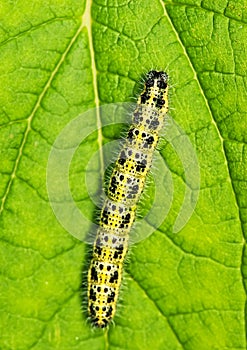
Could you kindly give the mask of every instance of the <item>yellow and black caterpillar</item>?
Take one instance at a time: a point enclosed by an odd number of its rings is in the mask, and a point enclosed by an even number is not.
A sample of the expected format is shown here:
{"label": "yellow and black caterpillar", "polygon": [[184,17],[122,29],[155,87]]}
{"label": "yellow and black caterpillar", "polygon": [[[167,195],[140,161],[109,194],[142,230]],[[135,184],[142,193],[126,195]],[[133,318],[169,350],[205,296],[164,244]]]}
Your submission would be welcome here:
{"label": "yellow and black caterpillar", "polygon": [[166,114],[168,110],[168,76],[165,72],[152,70],[146,76],[144,84],[144,90],[140,95],[137,102],[137,106],[133,113],[132,122],[125,139],[111,176],[107,193],[107,198],[104,202],[100,217],[100,222],[93,248],[93,256],[90,265],[88,275],[88,312],[93,325],[100,328],[105,328],[115,315],[117,302],[122,276],[123,262],[128,249],[129,234],[136,215],[136,208],[141,194],[143,190],[147,174],[151,167],[153,154],[158,142],[159,136],[159,131],[163,128]]}

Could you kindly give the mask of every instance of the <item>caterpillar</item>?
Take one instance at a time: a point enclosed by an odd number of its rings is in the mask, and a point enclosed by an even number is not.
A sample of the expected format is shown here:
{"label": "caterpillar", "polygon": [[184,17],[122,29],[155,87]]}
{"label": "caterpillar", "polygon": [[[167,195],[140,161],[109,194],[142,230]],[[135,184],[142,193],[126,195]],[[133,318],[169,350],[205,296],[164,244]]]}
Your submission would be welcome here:
{"label": "caterpillar", "polygon": [[129,234],[135,219],[137,205],[144,186],[146,177],[151,167],[153,155],[159,139],[159,132],[163,128],[166,114],[168,111],[168,75],[162,71],[151,70],[147,74],[144,81],[144,88],[137,101],[137,105],[132,116],[132,123],[128,130],[126,139],[124,141],[111,175],[105,201],[102,208],[100,216],[99,225],[93,247],[92,257],[88,273],[88,288],[87,292],[88,302],[88,313],[93,326],[100,328],[105,328],[112,320],[116,312],[117,301],[121,284],[124,260],[128,250]]}

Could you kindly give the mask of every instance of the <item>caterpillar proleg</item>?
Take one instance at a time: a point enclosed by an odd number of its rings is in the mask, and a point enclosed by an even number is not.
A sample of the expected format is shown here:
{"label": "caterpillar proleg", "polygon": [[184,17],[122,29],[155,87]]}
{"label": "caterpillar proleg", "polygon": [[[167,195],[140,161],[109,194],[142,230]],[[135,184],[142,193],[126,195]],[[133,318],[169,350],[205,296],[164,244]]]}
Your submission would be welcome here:
{"label": "caterpillar proleg", "polygon": [[116,312],[117,301],[122,278],[123,264],[128,248],[129,234],[135,218],[137,205],[144,186],[146,177],[152,165],[153,154],[159,139],[159,132],[163,128],[166,114],[168,111],[168,75],[162,71],[151,70],[145,77],[144,88],[137,101],[137,105],[133,113],[132,121],[116,162],[110,179],[105,201],[101,210],[99,227],[97,231],[93,249],[93,254],[88,273],[88,313],[94,326],[101,328],[105,328],[113,318]]}

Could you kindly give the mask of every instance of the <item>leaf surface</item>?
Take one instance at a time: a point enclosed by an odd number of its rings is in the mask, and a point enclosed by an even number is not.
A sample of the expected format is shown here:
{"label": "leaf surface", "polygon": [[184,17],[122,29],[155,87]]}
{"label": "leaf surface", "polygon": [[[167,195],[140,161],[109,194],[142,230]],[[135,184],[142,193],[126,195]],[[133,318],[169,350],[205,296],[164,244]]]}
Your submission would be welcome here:
{"label": "leaf surface", "polygon": [[[101,350],[139,349],[172,350],[246,349],[246,275],[247,171],[246,79],[247,63],[247,8],[245,0],[233,1],[188,0],[172,1],[109,1],[99,0],[95,2],[47,0],[36,2],[3,0],[0,9],[0,74],[1,78],[0,99],[0,197],[0,264],[1,268],[0,301],[1,308],[0,323],[1,329],[0,348],[6,350],[92,349]],[[160,152],[170,171],[174,188],[171,208],[162,225],[150,236],[133,247],[126,265],[120,303],[114,325],[104,332],[91,329],[82,306],[81,287],[87,252],[86,244],[76,239],[61,226],[52,211],[47,193],[46,174],[49,154],[56,137],[71,120],[91,109],[105,104],[129,101],[132,96],[136,96],[140,80],[144,73],[153,68],[168,70],[172,87],[170,96],[171,116],[188,137],[195,150],[200,169],[200,189],[197,205],[189,221],[178,233],[174,234],[173,227],[184,199],[186,184],[185,170],[175,150],[166,141]],[[70,189],[78,207],[89,219],[93,219],[94,207],[84,180],[88,163],[102,145],[121,136],[121,126],[97,130],[102,120],[100,114],[91,120],[85,119],[85,127],[91,123],[96,130],[80,145],[71,163],[70,176]],[[89,184],[97,193],[99,185],[96,179],[102,165],[96,161],[94,171],[89,177]],[[147,190],[144,208],[152,191]],[[199,190],[192,185],[192,194]]]}

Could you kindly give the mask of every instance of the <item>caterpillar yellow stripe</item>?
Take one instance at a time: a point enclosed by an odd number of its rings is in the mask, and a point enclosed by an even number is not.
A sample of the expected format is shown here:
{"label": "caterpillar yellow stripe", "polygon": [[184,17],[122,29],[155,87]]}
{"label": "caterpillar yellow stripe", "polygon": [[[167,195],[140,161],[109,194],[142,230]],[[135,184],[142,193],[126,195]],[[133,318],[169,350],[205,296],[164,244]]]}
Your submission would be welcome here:
{"label": "caterpillar yellow stripe", "polygon": [[144,88],[137,101],[137,106],[133,113],[132,122],[122,148],[120,152],[111,176],[107,193],[107,197],[102,208],[100,218],[100,222],[93,248],[93,254],[88,273],[88,312],[93,326],[101,328],[105,328],[115,315],[122,276],[123,264],[128,248],[129,234],[135,218],[137,205],[141,194],[143,190],[147,174],[151,167],[152,163],[153,154],[158,142],[160,130],[164,127],[165,117],[168,110],[168,76],[165,72],[152,70],[146,75],[144,83]]}

